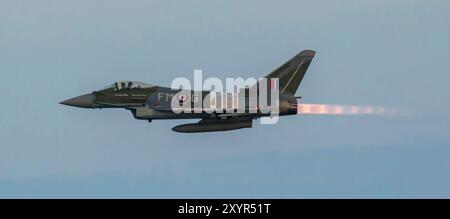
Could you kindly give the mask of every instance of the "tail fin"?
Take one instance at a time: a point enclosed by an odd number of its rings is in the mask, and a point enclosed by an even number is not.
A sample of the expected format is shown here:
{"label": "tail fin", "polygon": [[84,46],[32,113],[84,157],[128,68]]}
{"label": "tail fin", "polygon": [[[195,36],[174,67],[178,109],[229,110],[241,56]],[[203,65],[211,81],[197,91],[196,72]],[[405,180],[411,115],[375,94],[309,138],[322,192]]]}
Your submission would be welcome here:
{"label": "tail fin", "polygon": [[295,95],[296,92],[310,64],[315,55],[315,51],[309,50],[304,50],[295,56],[287,62],[281,66],[265,77],[266,79],[275,78],[279,78],[280,95],[286,94]]}

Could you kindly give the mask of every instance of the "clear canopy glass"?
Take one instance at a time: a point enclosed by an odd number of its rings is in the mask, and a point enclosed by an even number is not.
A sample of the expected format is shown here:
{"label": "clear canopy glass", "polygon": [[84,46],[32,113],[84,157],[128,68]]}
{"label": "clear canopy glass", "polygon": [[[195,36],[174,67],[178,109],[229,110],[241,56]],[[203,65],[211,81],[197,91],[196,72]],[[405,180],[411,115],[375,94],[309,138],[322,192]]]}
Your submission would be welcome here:
{"label": "clear canopy glass", "polygon": [[115,82],[115,83],[108,86],[100,90],[102,91],[111,90],[116,90],[114,91],[129,89],[143,88],[147,88],[154,87],[154,85],[149,84],[141,82],[133,81],[118,81],[120,82]]}

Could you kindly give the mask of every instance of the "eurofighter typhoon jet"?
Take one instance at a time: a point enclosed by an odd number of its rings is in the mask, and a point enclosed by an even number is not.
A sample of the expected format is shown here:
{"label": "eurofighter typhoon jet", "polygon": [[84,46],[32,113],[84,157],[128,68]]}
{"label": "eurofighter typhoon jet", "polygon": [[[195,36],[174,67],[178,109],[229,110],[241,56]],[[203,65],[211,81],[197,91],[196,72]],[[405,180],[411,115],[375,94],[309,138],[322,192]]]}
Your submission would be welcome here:
{"label": "eurofighter typhoon jet", "polygon": [[[184,133],[191,133],[233,130],[252,127],[253,120],[264,117],[269,117],[273,115],[263,110],[260,98],[263,93],[269,103],[273,94],[269,92],[276,85],[278,116],[296,115],[298,106],[296,92],[315,54],[314,50],[304,50],[250,87],[241,88],[237,95],[245,100],[240,106],[245,110],[238,111],[235,104],[229,108],[230,102],[235,103],[232,96],[213,95],[211,91],[199,91],[176,89],[152,85],[145,83],[133,81],[120,81],[112,84],[106,88],[60,102],[60,104],[76,107],[87,108],[123,108],[132,112],[133,118],[147,121],[169,119],[201,119],[196,123],[185,124],[174,127],[173,131]],[[207,112],[203,109],[195,110],[193,106],[198,106],[199,98],[194,98],[199,95],[201,102],[204,106],[204,98],[213,96],[215,100],[210,102],[215,106],[218,101],[221,105],[222,111]],[[177,107],[188,107],[187,111],[177,112],[174,108],[174,101]],[[263,92],[260,85],[263,79],[268,80],[264,85],[267,90]],[[251,100],[258,100],[255,105],[250,104]],[[250,92],[254,87],[259,87],[256,92]]]}

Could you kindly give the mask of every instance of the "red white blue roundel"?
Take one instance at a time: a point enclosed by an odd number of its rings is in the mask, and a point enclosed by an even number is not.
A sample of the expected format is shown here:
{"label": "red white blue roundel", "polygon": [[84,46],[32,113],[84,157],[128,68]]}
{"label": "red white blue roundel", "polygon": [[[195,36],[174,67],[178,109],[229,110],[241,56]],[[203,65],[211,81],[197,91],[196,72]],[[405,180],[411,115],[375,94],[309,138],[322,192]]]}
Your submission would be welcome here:
{"label": "red white blue roundel", "polygon": [[179,100],[182,101],[186,101],[188,97],[187,96],[186,94],[180,94],[178,97]]}

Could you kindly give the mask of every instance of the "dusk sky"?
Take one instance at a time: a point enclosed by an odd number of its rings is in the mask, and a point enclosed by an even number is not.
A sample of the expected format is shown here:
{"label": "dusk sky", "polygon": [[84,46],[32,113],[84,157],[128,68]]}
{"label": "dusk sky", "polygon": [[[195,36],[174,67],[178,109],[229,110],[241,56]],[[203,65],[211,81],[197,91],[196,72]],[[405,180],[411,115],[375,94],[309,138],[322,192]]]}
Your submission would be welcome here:
{"label": "dusk sky", "polygon": [[[197,0],[193,1],[43,0],[0,0],[0,78],[1,82],[0,135],[0,198],[450,198],[450,0],[299,1],[219,1]],[[143,121],[135,120],[129,111],[121,109],[88,110],[60,105],[59,101],[100,89],[118,80],[135,80],[168,87],[175,77],[193,78],[193,70],[202,69],[205,77],[263,77],[305,48],[318,51],[297,93],[305,103],[374,106],[398,109],[402,114],[386,116],[366,116],[303,115],[284,117],[275,125],[262,125],[255,121],[253,128],[226,132],[190,134],[174,133],[171,127],[196,120]]]}

